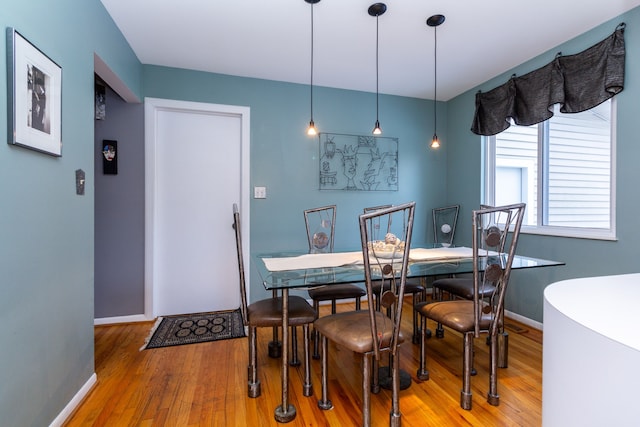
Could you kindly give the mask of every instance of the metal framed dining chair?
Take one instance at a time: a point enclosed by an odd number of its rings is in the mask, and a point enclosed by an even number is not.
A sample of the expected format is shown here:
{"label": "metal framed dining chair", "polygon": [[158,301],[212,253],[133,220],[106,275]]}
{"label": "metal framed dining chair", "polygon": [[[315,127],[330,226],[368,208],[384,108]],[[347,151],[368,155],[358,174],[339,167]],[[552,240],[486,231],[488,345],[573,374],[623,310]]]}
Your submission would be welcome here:
{"label": "metal framed dining chair", "polygon": [[[362,388],[362,409],[363,425],[367,427],[371,424],[370,402],[371,392],[376,393],[380,390],[378,366],[383,354],[389,354],[392,398],[389,426],[401,426],[401,414],[399,404],[400,374],[398,346],[405,340],[401,330],[402,306],[405,290],[414,214],[415,201],[365,214],[359,215],[359,224],[364,265],[365,282],[368,305],[367,309],[333,314],[318,318],[314,323],[314,328],[321,334],[322,350],[322,395],[317,405],[322,409],[330,409],[334,406],[328,395],[328,362],[329,340],[340,347],[363,355]],[[388,232],[394,234],[381,243],[371,237],[372,224],[379,220],[392,222],[394,227]],[[373,280],[389,281],[389,286],[382,286],[377,297],[387,312],[375,309]]]}
{"label": "metal framed dining chair", "polygon": [[434,237],[434,243],[447,248],[453,244],[454,238],[460,206],[457,205],[450,206],[432,209],[432,214]]}
{"label": "metal framed dining chair", "polygon": [[[473,351],[474,339],[482,333],[488,334],[490,348],[489,387],[487,401],[496,407],[500,402],[497,390],[498,347],[507,344],[498,342],[504,327],[504,301],[525,210],[525,203],[510,205],[480,209],[472,211],[473,287],[472,299],[461,299],[418,304],[417,310],[421,316],[422,331],[426,330],[426,320],[430,319],[463,334],[463,382],[460,400],[460,404],[463,409],[470,410],[472,406],[472,397],[470,379],[473,366]],[[422,332],[420,342],[420,366],[417,372],[418,379],[429,380],[429,374],[426,368],[426,334]],[[490,296],[485,298],[487,288],[491,290]]]}
{"label": "metal framed dining chair", "polygon": [[[304,217],[310,253],[328,253],[333,252],[334,246],[335,226],[337,210],[336,204],[327,206],[304,210]],[[308,293],[313,302],[314,309],[319,313],[319,306],[321,301],[331,301],[331,314],[336,313],[337,307],[336,300],[355,299],[355,310],[359,310],[361,306],[361,299],[366,293],[363,287],[353,284],[343,284],[327,286],[328,285],[319,285],[308,290]],[[318,335],[314,328],[313,335],[314,348],[313,353],[313,359],[320,359]]]}
{"label": "metal framed dining chair", "polygon": [[[474,295],[474,282],[472,277],[447,277],[434,280],[432,284],[433,296],[433,301],[442,301],[445,295],[450,299],[461,299],[472,300]],[[505,344],[501,349],[498,362],[498,366],[502,368],[506,368],[508,364],[508,339]],[[487,283],[481,290],[481,298],[486,299],[492,296],[495,290],[491,283]],[[484,228],[489,228],[492,224],[493,216],[480,218],[488,223],[479,223],[477,227]],[[444,338],[444,330],[442,325],[438,323],[436,329],[435,334],[437,338]],[[498,251],[503,253],[505,241],[502,241]],[[493,206],[481,204],[479,209],[487,209]],[[472,369],[472,375],[475,375],[475,369]],[[503,331],[504,337],[508,336]],[[487,344],[489,344],[488,336],[487,338]]]}
{"label": "metal framed dining chair", "polygon": [[[257,358],[257,342],[256,331],[258,327],[270,327],[275,328],[282,325],[282,297],[276,297],[264,299],[248,304],[247,299],[242,241],[239,210],[237,204],[233,204],[233,227],[235,231],[239,276],[239,285],[242,317],[244,326],[248,329],[249,358],[248,369],[248,397],[253,398],[260,396],[261,392],[261,384],[258,377]],[[304,298],[297,296],[289,296],[288,314],[289,324],[292,330],[292,338],[295,337],[293,329],[298,326],[302,326],[304,338],[304,373],[303,392],[304,396],[311,396],[313,392],[310,370],[310,362],[309,347],[310,341],[309,326],[317,317],[317,312]],[[292,339],[292,358],[297,360],[297,347],[295,339]]]}
{"label": "metal framed dining chair", "polygon": [[[450,247],[453,243],[456,229],[460,206],[458,204],[449,206],[432,209],[432,215],[434,242],[435,246]],[[439,278],[431,278],[432,300],[442,300],[443,290],[436,285],[439,283],[447,283],[446,281],[438,282]],[[444,332],[442,325],[438,324],[436,330],[436,337],[440,338],[444,337]],[[452,274],[443,278],[446,279],[453,278]]]}
{"label": "metal framed dining chair", "polygon": [[[416,278],[409,278],[406,283],[405,290],[405,294],[410,294],[412,297],[412,303],[414,308],[418,302],[425,301],[426,297],[426,288],[424,284],[424,279]],[[369,231],[372,239],[377,241],[384,240],[385,236],[381,233],[389,233],[392,223],[386,224],[386,227],[382,227],[380,218],[377,218],[368,225],[372,228]],[[413,328],[412,341],[414,344],[419,342],[419,322],[417,312],[413,309],[412,318],[412,324]],[[362,210],[365,214],[392,207],[392,205],[379,205],[381,206],[366,207]],[[381,294],[381,289],[383,285],[382,281],[378,280],[374,280],[372,284],[375,296]],[[376,308],[380,310],[380,301],[376,298]],[[384,218],[390,221],[393,218]],[[386,285],[388,288],[389,284],[387,281]]]}

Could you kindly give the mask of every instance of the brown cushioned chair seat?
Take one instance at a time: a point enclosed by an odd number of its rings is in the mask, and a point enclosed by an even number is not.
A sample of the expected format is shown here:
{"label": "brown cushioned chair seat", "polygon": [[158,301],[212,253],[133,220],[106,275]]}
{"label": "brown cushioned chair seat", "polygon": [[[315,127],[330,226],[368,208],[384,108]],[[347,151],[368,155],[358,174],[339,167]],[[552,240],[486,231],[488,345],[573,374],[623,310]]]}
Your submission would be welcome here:
{"label": "brown cushioned chair seat", "polygon": [[[429,303],[419,303],[415,309],[428,318],[463,333],[472,331],[474,327],[473,301],[461,300],[456,300],[452,301],[448,301]],[[491,319],[491,314],[483,314],[480,320],[480,330],[486,330],[490,327]]]}
{"label": "brown cushioned chair seat", "polygon": [[[373,351],[373,340],[371,334],[371,329],[368,310],[345,312],[319,318],[314,323],[314,328],[323,335],[329,338],[337,344],[358,353],[365,353]],[[387,347],[392,334],[393,321],[380,312],[376,312],[376,323],[379,334],[382,334],[381,347]],[[402,343],[404,339],[402,332],[400,332],[398,344]]]}
{"label": "brown cushioned chair seat", "polygon": [[[257,327],[282,326],[282,297],[261,300],[251,304],[247,307],[249,324]],[[313,322],[317,317],[317,313],[304,298],[297,296],[289,296],[289,326],[298,326]]]}
{"label": "brown cushioned chair seat", "polygon": [[309,296],[314,300],[322,301],[338,299],[360,298],[366,294],[366,291],[362,288],[356,285],[350,284],[342,284],[340,285],[329,285],[321,286],[309,289],[308,292]]}
{"label": "brown cushioned chair seat", "polygon": [[[433,282],[434,287],[457,296],[464,299],[472,300],[474,297],[473,282],[473,278],[446,278],[442,279],[439,279]],[[484,288],[479,288],[479,294],[481,298],[488,298],[493,294],[495,287],[489,284],[485,284]]]}

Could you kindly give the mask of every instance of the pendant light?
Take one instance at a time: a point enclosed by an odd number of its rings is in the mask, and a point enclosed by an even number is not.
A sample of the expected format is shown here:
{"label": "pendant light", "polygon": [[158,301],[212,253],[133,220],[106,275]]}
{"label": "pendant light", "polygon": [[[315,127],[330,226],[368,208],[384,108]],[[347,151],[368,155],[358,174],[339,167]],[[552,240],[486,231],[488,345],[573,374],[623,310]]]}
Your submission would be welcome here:
{"label": "pendant light", "polygon": [[430,148],[435,149],[440,148],[440,143],[436,132],[437,120],[437,27],[442,24],[445,20],[445,16],[438,14],[439,15],[434,15],[428,18],[426,22],[427,25],[434,28],[434,134],[432,140],[430,144]]}
{"label": "pendant light", "polygon": [[311,5],[311,47],[310,54],[311,52],[310,77],[310,120],[309,125],[307,129],[307,135],[312,136],[317,135],[317,130],[313,118],[313,71],[314,49],[314,29],[313,8],[314,4],[318,3],[321,0],[304,0]]}
{"label": "pendant light", "polygon": [[379,121],[378,117],[379,109],[379,74],[378,70],[379,66],[379,57],[378,52],[379,48],[378,35],[378,17],[386,12],[387,6],[383,3],[375,3],[368,8],[368,15],[376,17],[376,120],[372,134],[376,135],[380,135],[382,132]]}

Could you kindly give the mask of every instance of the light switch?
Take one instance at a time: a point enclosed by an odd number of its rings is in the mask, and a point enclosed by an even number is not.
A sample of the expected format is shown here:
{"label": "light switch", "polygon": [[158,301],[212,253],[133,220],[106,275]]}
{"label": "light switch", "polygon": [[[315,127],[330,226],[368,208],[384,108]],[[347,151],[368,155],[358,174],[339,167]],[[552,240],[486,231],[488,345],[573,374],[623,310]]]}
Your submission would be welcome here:
{"label": "light switch", "polygon": [[257,199],[265,199],[266,197],[266,187],[254,187],[254,198]]}
{"label": "light switch", "polygon": [[76,183],[76,194],[79,195],[84,195],[85,191],[85,172],[81,169],[79,169],[75,171]]}

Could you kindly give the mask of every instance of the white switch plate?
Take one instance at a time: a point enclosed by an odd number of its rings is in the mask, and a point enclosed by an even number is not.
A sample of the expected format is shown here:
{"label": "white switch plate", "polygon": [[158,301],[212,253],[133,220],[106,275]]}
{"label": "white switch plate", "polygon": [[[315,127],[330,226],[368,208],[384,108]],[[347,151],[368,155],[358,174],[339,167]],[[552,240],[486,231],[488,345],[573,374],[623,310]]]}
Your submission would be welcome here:
{"label": "white switch plate", "polygon": [[254,187],[254,198],[257,199],[265,199],[266,197],[266,187]]}

